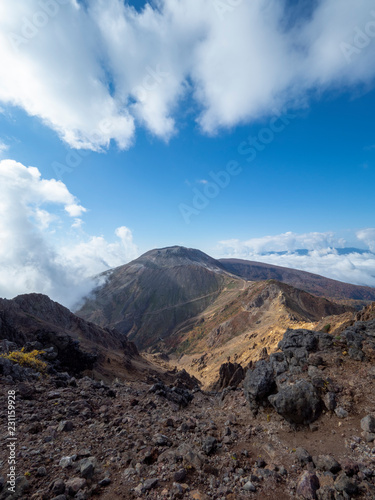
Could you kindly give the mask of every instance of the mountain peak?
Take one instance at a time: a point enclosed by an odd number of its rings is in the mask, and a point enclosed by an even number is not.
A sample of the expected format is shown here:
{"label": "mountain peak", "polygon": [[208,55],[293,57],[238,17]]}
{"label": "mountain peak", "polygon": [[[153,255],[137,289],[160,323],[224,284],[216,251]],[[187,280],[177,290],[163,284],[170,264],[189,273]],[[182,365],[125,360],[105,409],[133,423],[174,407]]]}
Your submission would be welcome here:
{"label": "mountain peak", "polygon": [[225,271],[224,266],[218,261],[203,252],[199,250],[180,246],[173,246],[164,248],[154,249],[149,251],[130,263],[130,265],[134,264],[151,265],[159,267],[166,267],[171,268],[179,266],[196,265],[208,268],[213,271]]}

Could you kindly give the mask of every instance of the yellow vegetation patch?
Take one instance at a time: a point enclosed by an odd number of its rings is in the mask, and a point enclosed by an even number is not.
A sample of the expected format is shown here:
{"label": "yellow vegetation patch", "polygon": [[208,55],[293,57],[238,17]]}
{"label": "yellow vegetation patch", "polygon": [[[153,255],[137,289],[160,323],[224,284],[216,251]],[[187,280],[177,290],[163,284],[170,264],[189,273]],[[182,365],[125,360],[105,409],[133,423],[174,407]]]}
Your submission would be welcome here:
{"label": "yellow vegetation patch", "polygon": [[23,347],[20,351],[13,351],[7,354],[3,354],[0,356],[20,365],[21,366],[31,368],[41,373],[45,372],[47,368],[47,364],[39,359],[37,357],[44,353],[44,351],[36,350],[29,352],[25,352]]}

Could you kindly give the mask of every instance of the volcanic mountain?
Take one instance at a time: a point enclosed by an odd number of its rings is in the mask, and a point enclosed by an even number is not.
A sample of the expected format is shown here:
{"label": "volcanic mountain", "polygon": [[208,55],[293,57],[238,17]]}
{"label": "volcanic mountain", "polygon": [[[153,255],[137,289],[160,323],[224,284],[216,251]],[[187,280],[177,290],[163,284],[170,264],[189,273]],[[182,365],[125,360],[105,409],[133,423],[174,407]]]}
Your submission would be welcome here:
{"label": "volcanic mountain", "polygon": [[100,325],[114,327],[143,348],[151,346],[163,338],[170,336],[178,326],[187,320],[195,317],[202,312],[215,300],[230,281],[243,282],[240,278],[234,278],[224,270],[222,264],[200,251],[179,247],[172,247],[150,251],[128,264],[110,271],[107,282],[96,290],[93,295],[77,313],[81,317]]}
{"label": "volcanic mountain", "polygon": [[77,315],[102,326],[113,327],[125,334],[141,349],[150,348],[168,353],[200,352],[214,345],[220,345],[237,336],[266,325],[270,328],[282,317],[286,319],[285,327],[289,326],[288,322],[317,322],[326,316],[341,314],[351,309],[314,296],[290,286],[274,281],[259,283],[245,280],[228,272],[222,263],[197,250],[180,247],[172,247],[150,251],[130,263],[110,271],[106,284],[96,289]]}

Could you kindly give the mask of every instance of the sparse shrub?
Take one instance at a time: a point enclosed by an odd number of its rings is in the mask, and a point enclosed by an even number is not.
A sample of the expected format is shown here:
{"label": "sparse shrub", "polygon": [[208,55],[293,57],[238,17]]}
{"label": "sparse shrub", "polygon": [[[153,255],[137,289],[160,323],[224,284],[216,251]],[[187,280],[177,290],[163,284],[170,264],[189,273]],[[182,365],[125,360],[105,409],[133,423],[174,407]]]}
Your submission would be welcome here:
{"label": "sparse shrub", "polygon": [[37,358],[44,353],[44,351],[38,350],[34,350],[30,352],[25,352],[24,347],[19,351],[13,351],[7,354],[3,354],[0,356],[20,365],[20,366],[30,368],[41,373],[45,373],[47,367],[47,363]]}
{"label": "sparse shrub", "polygon": [[331,324],[326,324],[323,328],[323,332],[327,333],[329,332],[331,328]]}

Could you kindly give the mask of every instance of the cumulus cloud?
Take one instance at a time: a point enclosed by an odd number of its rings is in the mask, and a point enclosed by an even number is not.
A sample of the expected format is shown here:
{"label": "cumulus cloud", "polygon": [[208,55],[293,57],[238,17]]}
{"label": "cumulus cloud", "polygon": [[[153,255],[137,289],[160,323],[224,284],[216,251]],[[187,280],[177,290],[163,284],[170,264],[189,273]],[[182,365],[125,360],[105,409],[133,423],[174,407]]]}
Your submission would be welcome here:
{"label": "cumulus cloud", "polygon": [[71,227],[73,231],[80,228],[83,221],[77,217],[85,213],[85,209],[61,181],[43,179],[37,167],[27,167],[13,160],[1,160],[0,168],[0,296],[10,298],[18,294],[35,292],[44,293],[66,306],[71,307],[94,287],[93,275],[122,264],[137,256],[138,250],[133,241],[131,231],[124,226],[116,230],[117,242],[108,242],[101,236],[87,236],[81,231],[74,233],[70,242],[66,242],[66,226]]}
{"label": "cumulus cloud", "polygon": [[365,243],[372,252],[375,252],[375,228],[366,228],[368,229],[363,229],[357,232],[356,235],[359,240]]}
{"label": "cumulus cloud", "polygon": [[98,274],[104,270],[122,265],[128,261],[136,258],[139,254],[138,249],[133,240],[132,232],[127,227],[123,226],[116,229],[115,234],[119,240],[113,243],[108,242],[101,236],[97,236],[91,237],[86,241],[81,242],[73,246],[64,246],[60,255],[60,261],[71,267],[80,267],[86,275],[91,276]]}
{"label": "cumulus cloud", "polygon": [[0,103],[22,107],[28,114],[38,117],[72,147],[104,150],[113,139],[120,149],[126,149],[133,143],[136,126],[143,126],[158,137],[168,140],[178,129],[178,104],[189,95],[194,99],[196,118],[204,132],[212,134],[219,129],[251,121],[274,113],[274,108],[306,106],[306,96],[334,88],[348,88],[359,85],[372,86],[375,73],[375,10],[372,0],[320,0],[298,10],[293,3],[283,0],[222,1],[208,0],[158,0],[137,11],[122,0],[94,0],[87,2],[72,0],[19,0],[15,2],[1,2],[0,10]]}
{"label": "cumulus cloud", "polygon": [[297,234],[289,232],[284,234],[250,239],[246,241],[234,240],[220,241],[215,252],[217,257],[246,259],[310,272],[341,281],[359,285],[366,285],[375,287],[375,229],[369,228],[360,231],[352,235],[359,245],[366,244],[366,250],[349,248],[347,242],[333,233],[315,233]]}

